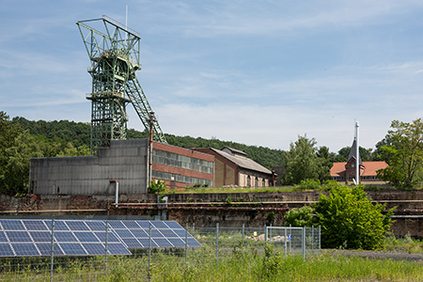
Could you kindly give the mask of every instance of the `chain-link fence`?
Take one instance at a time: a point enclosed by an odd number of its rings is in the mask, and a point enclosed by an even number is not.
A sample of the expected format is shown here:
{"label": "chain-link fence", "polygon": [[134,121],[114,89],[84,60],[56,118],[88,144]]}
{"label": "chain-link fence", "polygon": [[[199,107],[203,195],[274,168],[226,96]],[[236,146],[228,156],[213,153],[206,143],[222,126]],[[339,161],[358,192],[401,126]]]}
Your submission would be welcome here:
{"label": "chain-link fence", "polygon": [[[21,280],[32,281],[75,281],[79,280],[90,281],[103,280],[107,281],[148,280],[152,274],[161,272],[165,268],[171,265],[175,267],[188,264],[205,265],[218,265],[225,262],[234,253],[250,252],[260,255],[264,251],[266,244],[271,244],[280,249],[286,254],[292,253],[305,255],[320,248],[320,227],[305,228],[297,227],[278,227],[274,226],[248,227],[244,225],[237,227],[220,227],[218,223],[216,226],[199,228],[194,225],[188,225],[184,226],[187,232],[178,235],[184,244],[174,248],[158,248],[153,243],[151,231],[149,235],[149,241],[144,243],[148,244],[148,248],[130,249],[133,255],[111,255],[107,250],[112,244],[106,240],[112,238],[106,229],[103,237],[104,254],[93,256],[82,255],[77,256],[67,255],[57,255],[57,243],[45,242],[46,249],[50,248],[50,255],[41,257],[23,256],[0,257],[0,280],[9,281]],[[188,243],[193,237],[202,245],[199,247],[190,247]],[[5,251],[0,245],[0,255]]]}

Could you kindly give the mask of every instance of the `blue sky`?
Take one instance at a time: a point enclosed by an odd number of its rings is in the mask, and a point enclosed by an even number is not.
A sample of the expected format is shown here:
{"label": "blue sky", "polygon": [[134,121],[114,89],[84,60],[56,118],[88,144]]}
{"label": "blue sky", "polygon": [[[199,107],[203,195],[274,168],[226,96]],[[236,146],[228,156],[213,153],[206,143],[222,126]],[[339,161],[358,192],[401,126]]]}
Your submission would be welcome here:
{"label": "blue sky", "polygon": [[[0,39],[0,110],[6,111],[10,117],[21,116],[31,120],[59,120],[63,119],[90,122],[90,103],[84,96],[91,91],[91,78],[87,71],[89,61],[76,22],[106,15],[124,24],[128,5],[128,27],[140,33],[142,70],[138,72],[138,78],[143,88],[164,132],[177,135],[218,139],[285,150],[301,135],[316,139],[318,146],[328,146],[333,153],[353,142],[355,119],[360,122],[360,145],[370,149],[385,136],[392,120],[411,121],[423,116],[423,1],[359,1],[249,1],[87,1],[15,1],[2,0],[0,8],[0,23],[2,27]],[[131,106],[128,106],[129,127],[143,131],[143,126]]]}

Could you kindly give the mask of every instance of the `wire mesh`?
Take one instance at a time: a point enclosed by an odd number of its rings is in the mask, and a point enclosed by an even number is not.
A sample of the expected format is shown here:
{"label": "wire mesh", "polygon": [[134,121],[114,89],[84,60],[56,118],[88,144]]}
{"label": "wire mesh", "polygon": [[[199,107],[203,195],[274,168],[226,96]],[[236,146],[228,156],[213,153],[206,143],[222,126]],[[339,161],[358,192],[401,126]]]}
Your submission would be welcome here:
{"label": "wire mesh", "polygon": [[171,267],[177,268],[181,266],[224,264],[231,256],[248,252],[259,255],[263,253],[266,244],[271,244],[280,249],[286,254],[300,254],[304,250],[307,254],[320,248],[320,227],[307,228],[271,227],[267,226],[255,227],[223,227],[217,226],[200,228],[186,225],[186,233],[180,237],[186,239],[190,233],[201,245],[201,247],[188,247],[187,245],[175,248],[155,248],[131,249],[132,255],[124,256],[109,255],[97,256],[66,256],[40,257],[0,257],[0,280],[9,281],[20,280],[43,281],[74,281],[81,280],[95,281],[99,280],[104,281],[149,280],[152,274],[159,282],[166,279],[163,269]]}

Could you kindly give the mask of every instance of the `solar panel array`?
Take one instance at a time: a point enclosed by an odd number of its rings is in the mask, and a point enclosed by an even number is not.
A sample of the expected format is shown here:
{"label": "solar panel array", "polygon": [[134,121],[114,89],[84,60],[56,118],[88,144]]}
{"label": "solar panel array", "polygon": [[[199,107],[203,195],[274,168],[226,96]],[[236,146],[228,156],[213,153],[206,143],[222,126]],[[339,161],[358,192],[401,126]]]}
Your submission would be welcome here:
{"label": "solar panel array", "polygon": [[[148,248],[151,244],[151,248],[169,248],[185,246],[185,237],[188,236],[187,247],[197,247],[201,246],[196,239],[189,234],[175,221],[114,221],[108,221],[107,244],[107,255],[131,255],[129,249]],[[0,257],[21,256],[51,256],[52,231],[52,220],[0,220]],[[72,220],[55,220],[53,236],[54,244],[54,256],[76,256],[105,255],[106,245],[106,221]],[[151,241],[150,238],[150,222],[151,224]]]}

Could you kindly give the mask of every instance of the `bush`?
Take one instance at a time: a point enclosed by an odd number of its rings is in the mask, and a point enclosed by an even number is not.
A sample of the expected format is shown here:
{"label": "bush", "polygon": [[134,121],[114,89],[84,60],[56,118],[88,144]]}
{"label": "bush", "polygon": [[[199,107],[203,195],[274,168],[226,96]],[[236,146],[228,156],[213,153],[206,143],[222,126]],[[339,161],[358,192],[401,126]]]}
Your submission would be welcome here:
{"label": "bush", "polygon": [[328,197],[322,193],[318,203],[314,205],[315,209],[317,224],[322,225],[322,248],[337,248],[342,247],[348,249],[360,249],[371,250],[384,248],[384,235],[389,229],[392,223],[391,216],[395,208],[391,209],[385,214],[383,214],[386,206],[378,203],[373,205],[361,186],[347,187],[349,186],[333,186]]}
{"label": "bush", "polygon": [[166,191],[167,185],[166,186],[165,181],[158,179],[160,180],[152,181],[151,184],[148,188],[148,193],[162,193]]}
{"label": "bush", "polygon": [[285,225],[287,226],[291,225],[295,227],[311,226],[312,224],[314,210],[309,206],[303,206],[302,208],[298,209],[292,209],[287,212],[285,216],[285,221],[286,219]]}

